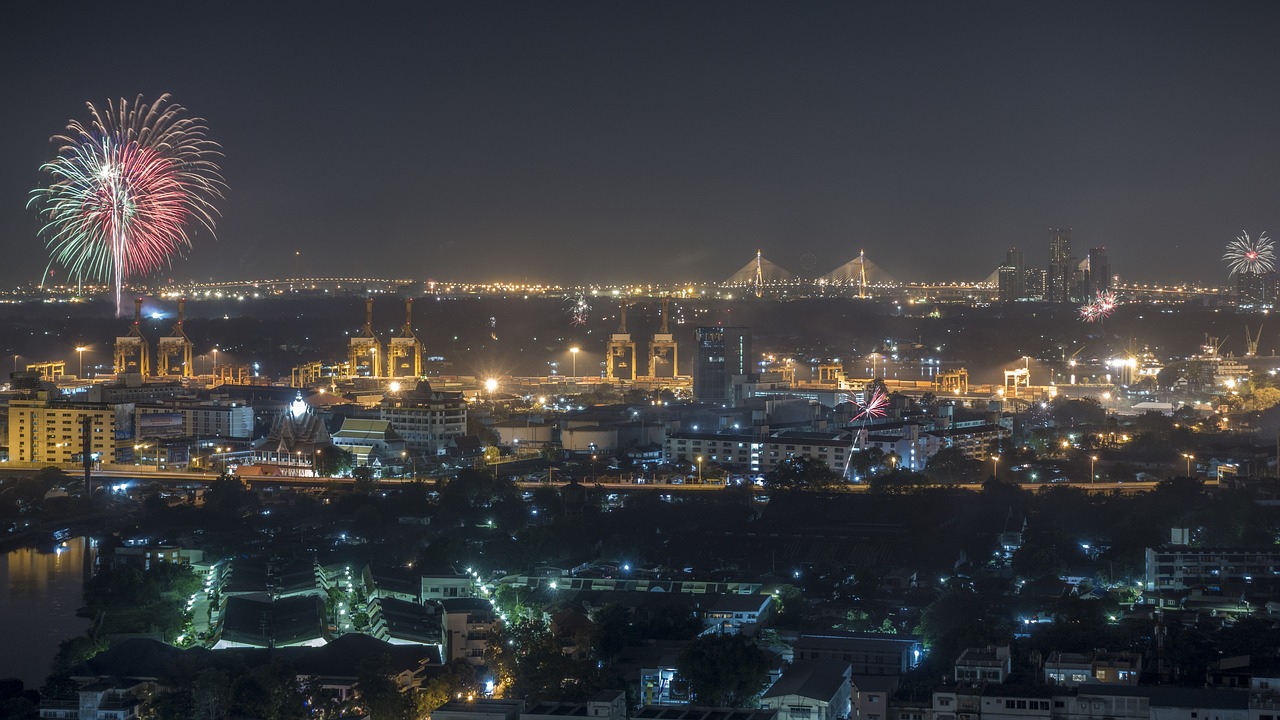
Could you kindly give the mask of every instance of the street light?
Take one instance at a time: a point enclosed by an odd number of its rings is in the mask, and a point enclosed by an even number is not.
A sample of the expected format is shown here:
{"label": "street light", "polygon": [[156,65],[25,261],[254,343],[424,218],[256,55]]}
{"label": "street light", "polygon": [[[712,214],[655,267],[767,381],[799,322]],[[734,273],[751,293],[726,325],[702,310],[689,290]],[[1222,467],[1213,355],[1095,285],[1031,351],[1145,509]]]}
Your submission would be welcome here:
{"label": "street light", "polygon": [[702,485],[702,468],[703,458],[699,455],[696,459],[697,463],[698,475],[698,483]]}
{"label": "street light", "polygon": [[1000,456],[997,454],[993,454],[991,458],[993,465],[993,478],[998,480],[998,463]]}
{"label": "street light", "polygon": [[597,480],[596,473],[596,465],[597,455],[593,454],[592,457],[592,481],[594,484]]}
{"label": "street light", "polygon": [[576,358],[579,352],[580,352],[580,348],[576,346],[570,348],[570,352],[572,357],[572,375],[576,380]]}
{"label": "street light", "polygon": [[79,356],[79,365],[78,378],[83,380],[83,354],[88,348],[84,346],[77,346],[75,349]]}
{"label": "street light", "polygon": [[217,376],[217,355],[219,351],[216,345],[212,350],[212,360],[213,362],[211,375]]}
{"label": "street light", "polygon": [[1191,478],[1191,462],[1194,458],[1194,455],[1186,453],[1182,453],[1182,457],[1184,457],[1186,461],[1186,476]]}
{"label": "street light", "polygon": [[1098,459],[1096,455],[1090,455],[1091,465],[1091,476],[1090,480],[1091,484],[1096,482],[1095,464]]}

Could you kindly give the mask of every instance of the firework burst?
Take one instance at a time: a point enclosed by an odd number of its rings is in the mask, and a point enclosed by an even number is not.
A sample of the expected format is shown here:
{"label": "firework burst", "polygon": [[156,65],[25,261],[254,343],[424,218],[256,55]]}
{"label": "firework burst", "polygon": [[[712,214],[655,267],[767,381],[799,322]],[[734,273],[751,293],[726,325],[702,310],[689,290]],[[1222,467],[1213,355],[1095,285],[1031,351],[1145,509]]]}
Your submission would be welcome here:
{"label": "firework burst", "polygon": [[572,318],[571,325],[586,325],[591,307],[584,294],[580,294],[570,304],[568,311]]}
{"label": "firework burst", "polygon": [[1119,303],[1118,299],[1114,291],[1109,290],[1097,291],[1093,300],[1083,305],[1079,309],[1080,320],[1091,323],[1110,317]]}
{"label": "firework burst", "polygon": [[854,416],[853,420],[864,419],[862,420],[884,417],[887,413],[887,408],[889,400],[888,396],[881,387],[876,387],[870,397],[864,402],[858,403],[860,411]]}
{"label": "firework burst", "polygon": [[1262,274],[1270,272],[1274,269],[1274,263],[1275,259],[1273,241],[1263,232],[1256,239],[1252,239],[1246,231],[1236,238],[1227,245],[1227,250],[1223,257],[1230,269],[1230,275],[1247,273],[1254,274]]}
{"label": "firework burst", "polygon": [[119,315],[123,282],[171,265],[173,259],[190,247],[193,230],[200,225],[213,234],[217,212],[212,202],[221,198],[225,185],[214,159],[222,154],[217,144],[207,138],[207,128],[202,119],[185,117],[185,109],[164,95],[149,105],[139,96],[133,103],[108,101],[103,111],[88,102],[89,123],[71,120],[64,134],[51,139],[59,145],[56,158],[40,167],[51,178],[48,185],[33,191],[29,204],[37,209],[44,223],[40,232],[50,253],[50,266],[61,265],[76,282],[101,281],[114,284],[117,311]]}

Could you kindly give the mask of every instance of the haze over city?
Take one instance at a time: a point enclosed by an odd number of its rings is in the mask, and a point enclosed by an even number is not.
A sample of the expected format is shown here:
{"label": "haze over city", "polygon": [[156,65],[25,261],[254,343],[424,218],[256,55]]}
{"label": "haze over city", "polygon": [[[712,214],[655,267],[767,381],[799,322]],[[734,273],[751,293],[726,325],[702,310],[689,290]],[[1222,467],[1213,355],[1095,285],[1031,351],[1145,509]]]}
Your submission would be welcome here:
{"label": "haze over city", "polygon": [[885,5],[725,3],[623,5],[584,3],[444,3],[362,8],[334,4],[218,6],[191,16],[144,4],[124,14],[108,6],[28,3],[14,9],[0,34],[5,96],[11,109],[0,146],[0,234],[9,252],[0,279],[13,284],[39,278],[47,261],[27,199],[54,147],[47,141],[91,101],[168,93],[208,123],[229,187],[216,240],[199,233],[190,252],[152,279],[194,280],[339,274],[563,283],[716,280],[729,276],[758,248],[785,267],[827,272],[864,250],[882,266],[906,280],[981,280],[1012,245],[1026,249],[1029,264],[1042,264],[1048,227],[1073,227],[1078,247],[1106,246],[1128,280],[1226,282],[1221,247],[1242,230],[1258,233],[1275,226],[1280,150],[1272,125],[1280,100],[1266,90],[1280,69],[1273,4],[1097,3],[1062,5],[1015,3]]}

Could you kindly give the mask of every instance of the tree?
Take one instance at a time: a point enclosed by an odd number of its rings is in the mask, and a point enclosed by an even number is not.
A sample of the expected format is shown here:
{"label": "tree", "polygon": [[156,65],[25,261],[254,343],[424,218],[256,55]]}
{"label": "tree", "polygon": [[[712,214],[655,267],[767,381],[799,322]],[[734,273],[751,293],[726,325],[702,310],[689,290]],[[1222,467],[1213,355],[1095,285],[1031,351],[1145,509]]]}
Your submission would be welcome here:
{"label": "tree", "polygon": [[780,463],[764,477],[764,487],[771,491],[781,491],[798,490],[809,491],[833,489],[843,484],[843,478],[820,460],[804,456],[795,456]]}
{"label": "tree", "polygon": [[981,475],[982,463],[971,458],[959,447],[948,447],[940,450],[928,460],[925,471],[926,475],[935,482],[951,484],[972,482]]}
{"label": "tree", "polygon": [[759,694],[765,689],[769,664],[767,655],[753,642],[739,634],[701,636],[680,651],[677,662],[678,674],[688,682],[693,702],[699,705],[717,707],[754,707]]}
{"label": "tree", "polygon": [[315,464],[316,472],[323,477],[333,477],[342,476],[350,473],[356,462],[355,454],[340,447],[330,445],[322,447],[317,452]]}
{"label": "tree", "polygon": [[366,466],[359,466],[352,469],[352,476],[354,480],[352,487],[353,492],[362,495],[370,495],[374,493],[377,487],[377,482],[374,476],[373,468]]}
{"label": "tree", "polygon": [[1256,389],[1247,396],[1242,398],[1239,404],[1240,412],[1262,412],[1280,404],[1280,389],[1263,387]]}
{"label": "tree", "polygon": [[414,717],[415,707],[414,699],[400,690],[395,681],[389,658],[386,654],[377,657],[367,658],[359,667],[357,681],[360,693],[360,700],[371,720],[410,720]]}

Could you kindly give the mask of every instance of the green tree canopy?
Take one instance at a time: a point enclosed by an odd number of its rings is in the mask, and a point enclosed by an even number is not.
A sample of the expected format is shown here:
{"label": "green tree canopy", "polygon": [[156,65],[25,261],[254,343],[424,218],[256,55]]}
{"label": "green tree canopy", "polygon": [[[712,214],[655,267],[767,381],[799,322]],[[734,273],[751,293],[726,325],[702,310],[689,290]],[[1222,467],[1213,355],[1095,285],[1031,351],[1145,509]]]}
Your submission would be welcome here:
{"label": "green tree canopy", "polygon": [[703,635],[685,647],[678,656],[677,667],[679,675],[688,682],[693,701],[700,705],[716,707],[754,707],[760,693],[764,690],[767,681],[768,657],[755,643],[740,635]]}

